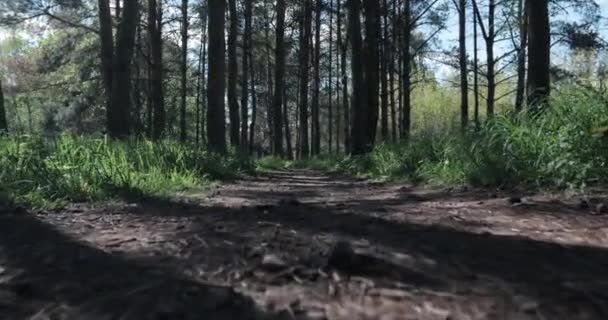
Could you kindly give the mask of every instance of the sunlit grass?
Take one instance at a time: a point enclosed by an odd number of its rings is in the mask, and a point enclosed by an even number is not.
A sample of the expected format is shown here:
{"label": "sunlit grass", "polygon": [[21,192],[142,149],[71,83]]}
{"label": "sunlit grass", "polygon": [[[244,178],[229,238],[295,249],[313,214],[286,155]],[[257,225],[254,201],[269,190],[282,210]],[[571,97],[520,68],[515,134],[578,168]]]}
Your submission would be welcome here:
{"label": "sunlit grass", "polygon": [[164,195],[206,185],[212,180],[234,177],[244,170],[249,170],[253,167],[249,161],[231,156],[223,157],[171,142],[154,143],[149,141],[118,142],[105,139],[84,138],[65,135],[52,140],[46,140],[40,137],[18,136],[9,136],[0,138],[0,191],[5,197],[19,203],[42,207],[55,206],[70,201],[95,201],[119,196]]}

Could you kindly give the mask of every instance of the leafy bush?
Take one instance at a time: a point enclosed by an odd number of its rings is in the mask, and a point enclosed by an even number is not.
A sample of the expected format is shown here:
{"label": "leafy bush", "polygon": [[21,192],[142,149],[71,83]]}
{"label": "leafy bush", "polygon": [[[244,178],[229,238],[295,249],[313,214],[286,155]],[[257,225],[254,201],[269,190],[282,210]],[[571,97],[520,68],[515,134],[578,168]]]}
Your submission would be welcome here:
{"label": "leafy bush", "polygon": [[104,199],[119,195],[163,194],[200,186],[213,179],[223,179],[232,177],[244,170],[251,170],[253,165],[251,161],[233,156],[223,157],[171,142],[154,143],[147,141],[118,142],[105,139],[84,138],[65,135],[49,142],[40,137],[18,136],[9,136],[0,138],[0,192],[16,201],[37,206],[46,206],[67,201],[87,201]]}
{"label": "leafy bush", "polygon": [[574,89],[562,91],[551,103],[551,108],[539,114],[500,114],[487,121],[478,129],[462,134],[460,130],[449,125],[435,125],[415,129],[407,142],[397,145],[380,145],[368,155],[362,157],[326,158],[321,168],[342,170],[357,174],[363,174],[386,179],[399,179],[406,178],[438,184],[469,184],[485,186],[501,186],[505,187],[524,186],[530,188],[582,188],[591,181],[603,183],[608,183],[608,138],[594,135],[594,129],[608,125],[608,105],[605,98],[594,93]]}

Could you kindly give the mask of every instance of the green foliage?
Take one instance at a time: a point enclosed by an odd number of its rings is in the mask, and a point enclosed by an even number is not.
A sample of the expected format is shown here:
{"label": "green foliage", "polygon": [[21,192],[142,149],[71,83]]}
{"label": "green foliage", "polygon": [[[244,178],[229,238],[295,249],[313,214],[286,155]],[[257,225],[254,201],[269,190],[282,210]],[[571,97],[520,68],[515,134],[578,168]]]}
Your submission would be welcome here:
{"label": "green foliage", "polygon": [[597,134],[597,129],[608,124],[608,105],[602,96],[579,90],[564,90],[552,103],[552,107],[540,115],[524,114],[502,114],[488,121],[478,129],[463,134],[456,128],[434,124],[428,127],[415,130],[409,140],[399,145],[380,145],[370,154],[362,157],[322,158],[299,163],[306,166],[326,170],[341,170],[383,179],[406,179],[422,181],[434,184],[465,184],[509,187],[522,186],[530,188],[578,188],[586,186],[590,181],[604,183],[608,182],[608,138]]}
{"label": "green foliage", "polygon": [[252,162],[233,156],[223,157],[171,142],[154,143],[147,141],[117,142],[104,139],[95,139],[69,136],[65,135],[49,142],[39,137],[12,136],[0,138],[0,193],[17,202],[37,206],[59,205],[66,201],[92,201],[106,199],[117,196],[161,195],[201,186],[214,179],[227,179],[252,168]]}

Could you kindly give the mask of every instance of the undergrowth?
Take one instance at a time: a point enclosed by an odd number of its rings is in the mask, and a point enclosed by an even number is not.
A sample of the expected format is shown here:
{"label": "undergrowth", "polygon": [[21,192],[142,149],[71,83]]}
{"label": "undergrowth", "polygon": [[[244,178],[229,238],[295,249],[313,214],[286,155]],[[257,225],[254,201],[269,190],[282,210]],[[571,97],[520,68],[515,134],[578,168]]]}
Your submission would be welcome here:
{"label": "undergrowth", "polygon": [[106,139],[97,139],[65,135],[51,140],[40,137],[26,136],[8,136],[0,137],[0,193],[5,200],[9,199],[17,203],[38,207],[58,206],[66,202],[93,201],[123,196],[166,195],[177,191],[204,186],[213,180],[230,178],[245,170],[252,170],[253,164],[248,160],[233,156],[223,157],[190,147],[171,142],[159,142],[141,141],[119,142]]}
{"label": "undergrowth", "polygon": [[[465,184],[488,187],[563,188],[584,188],[591,183],[608,183],[608,130],[597,130],[608,125],[608,105],[605,98],[596,94],[579,90],[563,92],[551,102],[551,108],[535,115],[527,113],[517,114],[500,114],[487,121],[478,128],[462,134],[459,129],[436,125],[417,128],[406,142],[396,145],[380,144],[369,155],[354,157],[323,156],[304,161],[288,162],[289,166],[311,168],[328,171],[343,171],[379,179],[405,179],[440,185]],[[273,164],[276,168],[285,167],[285,162],[266,158],[263,163]]]}

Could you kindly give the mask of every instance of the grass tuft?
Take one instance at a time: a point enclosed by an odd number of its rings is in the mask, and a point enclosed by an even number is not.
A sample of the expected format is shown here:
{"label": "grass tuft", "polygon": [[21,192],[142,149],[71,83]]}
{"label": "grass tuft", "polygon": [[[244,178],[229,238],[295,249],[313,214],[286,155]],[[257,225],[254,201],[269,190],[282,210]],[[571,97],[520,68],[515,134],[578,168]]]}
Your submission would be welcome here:
{"label": "grass tuft", "polygon": [[59,206],[67,202],[94,201],[120,196],[165,195],[172,193],[206,185],[212,180],[231,178],[246,170],[250,170],[254,167],[251,161],[234,156],[223,157],[168,141],[155,143],[148,141],[117,142],[106,139],[97,139],[65,135],[49,141],[41,137],[25,136],[6,136],[0,138],[0,193],[5,198],[21,204],[37,207]]}

